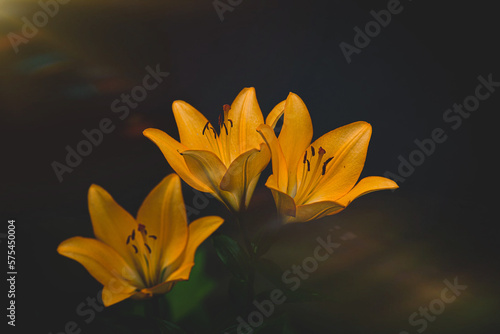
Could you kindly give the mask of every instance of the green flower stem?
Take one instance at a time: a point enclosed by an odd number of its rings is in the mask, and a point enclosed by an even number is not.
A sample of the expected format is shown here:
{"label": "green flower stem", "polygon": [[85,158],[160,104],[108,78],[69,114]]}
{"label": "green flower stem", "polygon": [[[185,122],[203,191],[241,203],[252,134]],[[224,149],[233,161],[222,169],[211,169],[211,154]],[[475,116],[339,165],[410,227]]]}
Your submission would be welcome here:
{"label": "green flower stem", "polygon": [[153,318],[157,319],[168,320],[170,316],[170,311],[169,307],[168,302],[164,297],[164,295],[153,295],[153,297],[145,300],[145,316],[149,318]]}
{"label": "green flower stem", "polygon": [[159,297],[154,295],[154,296],[150,298],[145,300],[145,313],[146,317],[151,318],[160,318],[161,313],[160,306],[160,302]]}
{"label": "green flower stem", "polygon": [[239,213],[235,215],[235,219],[241,236],[245,245],[249,260],[249,267],[247,287],[247,303],[251,304],[254,298],[254,291],[255,269],[255,261],[256,261],[254,249],[248,234],[247,230],[242,222],[243,220],[243,213]]}

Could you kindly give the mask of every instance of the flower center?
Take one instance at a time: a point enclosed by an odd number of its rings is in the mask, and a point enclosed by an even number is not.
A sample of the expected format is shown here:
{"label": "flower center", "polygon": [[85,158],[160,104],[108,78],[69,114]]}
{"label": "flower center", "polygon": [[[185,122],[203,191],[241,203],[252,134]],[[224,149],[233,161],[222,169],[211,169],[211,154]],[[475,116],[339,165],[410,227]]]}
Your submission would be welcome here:
{"label": "flower center", "polygon": [[148,238],[156,241],[157,237],[158,236],[152,235],[147,236],[149,235],[146,229],[146,226],[142,224],[138,224],[137,232],[141,234],[143,242],[141,247],[136,237],[136,229],[132,230],[131,234],[127,237],[126,242],[126,244],[131,246],[134,250],[134,254],[138,254],[140,249],[143,247],[147,250],[148,254],[151,254],[152,251],[150,246],[147,244]]}
{"label": "flower center", "polygon": [[218,119],[219,127],[219,133],[211,126],[210,121],[206,123],[202,130],[202,133],[206,138],[213,152],[217,154],[219,157],[226,165],[231,162],[230,152],[229,147],[230,143],[229,139],[231,134],[231,130],[233,127],[233,121],[227,117],[230,109],[231,109],[230,105],[226,104],[223,107],[223,113],[219,115]]}
{"label": "flower center", "polygon": [[307,198],[320,181],[325,174],[327,169],[328,164],[332,161],[334,157],[330,157],[323,161],[323,159],[327,151],[321,147],[319,148],[317,154],[315,149],[312,145],[310,148],[311,152],[311,156],[308,160],[308,151],[305,152],[303,162],[303,167],[302,178],[297,190],[296,203],[304,203]]}
{"label": "flower center", "polygon": [[147,242],[152,242],[154,245],[154,241],[157,240],[157,236],[148,233],[146,226],[142,224],[138,224],[137,229],[133,229],[130,235],[127,236],[126,243],[128,245],[134,250],[134,254],[137,255],[139,263],[143,269],[143,279],[151,286],[155,284],[151,280],[153,277],[154,268],[155,264],[151,262],[150,257],[152,253],[152,246]]}

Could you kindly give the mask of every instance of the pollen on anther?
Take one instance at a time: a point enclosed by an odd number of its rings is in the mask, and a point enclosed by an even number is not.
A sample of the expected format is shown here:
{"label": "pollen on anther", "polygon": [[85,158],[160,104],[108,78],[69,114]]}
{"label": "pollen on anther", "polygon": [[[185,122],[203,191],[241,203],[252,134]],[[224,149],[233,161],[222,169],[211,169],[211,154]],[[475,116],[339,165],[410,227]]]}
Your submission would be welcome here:
{"label": "pollen on anther", "polygon": [[136,246],[134,245],[132,245],[133,249],[134,247],[135,253],[138,253],[138,250]]}
{"label": "pollen on anther", "polygon": [[312,156],[315,156],[315,150],[313,146],[311,146],[311,150]]}
{"label": "pollen on anther", "polygon": [[309,173],[310,169],[310,162],[307,158],[306,163],[307,161],[307,170]]}
{"label": "pollen on anther", "polygon": [[128,245],[130,241],[131,236],[130,235],[127,237],[126,244]]}
{"label": "pollen on anther", "polygon": [[134,240],[135,238],[135,230],[133,230],[131,236],[131,240]]}
{"label": "pollen on anther", "polygon": [[151,249],[148,244],[144,243],[146,244],[144,244],[150,254],[151,254]]}
{"label": "pollen on anther", "polygon": [[157,237],[154,235],[149,235],[149,237],[155,240],[157,240]]}
{"label": "pollen on anther", "polygon": [[228,119],[229,123],[230,121],[231,129],[233,127],[233,123],[231,119]]}
{"label": "pollen on anther", "polygon": [[305,164],[307,159],[307,150],[304,155],[303,163]]}

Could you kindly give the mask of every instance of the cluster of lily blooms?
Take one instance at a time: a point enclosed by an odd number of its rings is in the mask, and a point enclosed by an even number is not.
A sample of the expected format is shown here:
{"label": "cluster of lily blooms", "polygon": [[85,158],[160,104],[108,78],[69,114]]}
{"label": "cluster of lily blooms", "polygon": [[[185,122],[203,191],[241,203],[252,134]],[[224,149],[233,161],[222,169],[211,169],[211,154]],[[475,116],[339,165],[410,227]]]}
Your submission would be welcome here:
{"label": "cluster of lily blooms", "polygon": [[[188,280],[197,247],[223,223],[223,219],[216,216],[202,217],[188,224],[181,188],[181,179],[197,190],[211,194],[220,201],[233,213],[240,214],[247,209],[261,173],[272,159],[272,173],[265,184],[271,191],[283,223],[304,222],[340,212],[358,197],[373,191],[398,188],[397,184],[390,179],[374,176],[358,180],[364,165],[372,129],[370,124],[361,121],[352,123],[326,133],[312,143],[313,129],[309,112],[300,97],[292,93],[269,113],[265,121],[257,101],[254,88],[245,88],[237,96],[231,106],[225,104],[218,132],[201,113],[184,101],[174,101],[173,110],[179,133],[180,141],[157,129],[146,129],[143,134],[157,145],[176,174],[167,175],[146,197],[135,219],[126,211],[100,186],[91,185],[88,195],[88,202],[95,238],[74,237],[61,242],[57,252],[81,263],[94,278],[104,285],[102,295],[104,305],[109,306],[130,297],[141,299],[170,291],[176,282]],[[284,124],[277,138],[274,128],[282,116]]]}

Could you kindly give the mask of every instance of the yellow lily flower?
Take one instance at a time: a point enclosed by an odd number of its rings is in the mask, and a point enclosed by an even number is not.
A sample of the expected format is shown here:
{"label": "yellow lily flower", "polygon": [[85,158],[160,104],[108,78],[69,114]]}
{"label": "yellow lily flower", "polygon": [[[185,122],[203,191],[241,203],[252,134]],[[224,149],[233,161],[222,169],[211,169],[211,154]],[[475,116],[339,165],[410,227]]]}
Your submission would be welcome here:
{"label": "yellow lily flower", "polygon": [[182,179],[192,187],[200,191],[210,193],[224,204],[233,212],[240,212],[247,208],[256,185],[262,171],[270,161],[270,152],[260,136],[256,131],[257,127],[265,122],[257,100],[254,88],[245,88],[237,96],[231,106],[225,105],[223,109],[224,113],[219,118],[219,134],[201,113],[184,101],[174,101],[173,106],[173,111],[178,128],[180,139],[180,143],[164,132],[153,128],[146,129],[143,133],[159,147],[169,164]]}
{"label": "yellow lily flower", "polygon": [[180,178],[175,174],[170,174],[157,185],[146,198],[140,208],[136,220],[116,202],[101,186],[91,185],[88,195],[89,210],[96,238],[73,237],[62,242],[57,250],[60,254],[77,261],[84,266],[93,277],[103,285],[102,298],[105,306],[109,306],[130,297],[139,299],[151,297],[155,294],[162,294],[170,291],[177,282],[188,279],[194,262],[196,248],[223,223],[223,219],[215,216],[199,218],[188,225],[184,203],[182,195]]}
{"label": "yellow lily flower", "polygon": [[[373,191],[399,188],[395,182],[387,178],[374,176],[364,178],[357,183],[365,162],[367,150],[372,130],[371,125],[365,122],[355,122],[329,132],[322,136],[311,144],[313,129],[310,116],[305,104],[296,94],[290,93],[286,100],[277,105],[269,115],[265,125],[261,125],[258,130],[271,150],[273,174],[267,179],[266,186],[271,189],[279,212],[284,218],[284,222],[303,222],[338,213],[358,197]],[[270,125],[275,124],[282,115],[284,115],[283,126],[278,138]]]}

